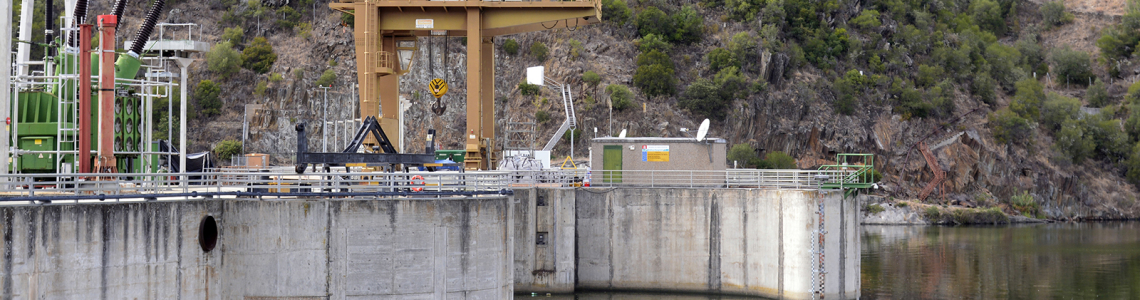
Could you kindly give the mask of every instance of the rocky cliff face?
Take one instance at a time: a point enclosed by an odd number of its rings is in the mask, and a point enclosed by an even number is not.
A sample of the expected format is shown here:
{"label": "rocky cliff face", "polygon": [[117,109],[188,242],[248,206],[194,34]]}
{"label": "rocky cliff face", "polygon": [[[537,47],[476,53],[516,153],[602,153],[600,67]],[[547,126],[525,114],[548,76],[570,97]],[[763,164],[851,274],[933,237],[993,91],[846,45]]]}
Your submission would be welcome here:
{"label": "rocky cliff face", "polygon": [[[884,175],[882,188],[871,193],[902,199],[914,198],[933,175],[915,144],[921,141],[931,145],[940,168],[946,171],[948,181],[926,202],[976,206],[988,205],[1024,192],[1031,193],[1047,216],[1058,218],[1134,218],[1140,215],[1135,188],[1124,182],[1119,166],[1091,160],[1080,164],[1058,162],[1047,134],[1028,147],[1015,147],[995,142],[986,115],[1009,104],[1009,95],[999,94],[994,106],[957,91],[953,100],[956,108],[950,118],[905,118],[893,112],[888,99],[863,99],[853,115],[836,114],[831,83],[820,79],[826,71],[809,66],[793,71],[790,77],[732,102],[726,120],[714,122],[709,136],[726,138],[730,144],[747,143],[763,151],[784,151],[797,159],[800,168],[814,168],[833,159],[836,153],[876,153],[876,166]],[[276,29],[268,17],[236,23],[223,21],[222,12],[241,3],[180,1],[173,4],[164,22],[192,22],[201,24],[203,40],[215,42],[226,27],[243,26],[247,37],[266,36],[279,56],[270,72],[284,74],[283,81],[271,83],[264,96],[254,96],[254,87],[270,75],[243,70],[223,83],[224,114],[190,121],[192,150],[205,150],[224,139],[241,139],[243,114],[249,104],[250,135],[245,152],[271,153],[284,164],[295,150],[294,124],[309,123],[311,147],[319,147],[324,134],[342,146],[345,126],[338,125],[324,133],[318,125],[327,107],[329,120],[359,119],[354,91],[355,65],[352,29],[342,25],[339,13],[327,9],[327,2],[316,3],[317,12],[301,10],[301,20],[312,23],[312,35],[305,39],[295,30]],[[552,119],[537,125],[536,147],[541,147],[564,119],[561,100],[556,92],[545,88],[539,97],[521,96],[517,85],[524,80],[526,67],[545,65],[548,76],[572,86],[579,125],[586,132],[577,141],[575,157],[584,157],[594,126],[602,137],[627,129],[631,136],[685,136],[680,127],[695,128],[702,118],[678,107],[680,96],[644,97],[633,85],[636,29],[631,25],[605,24],[579,28],[563,28],[496,38],[496,131],[502,132],[507,121],[533,121],[537,111],[547,111]],[[401,77],[400,94],[407,106],[405,117],[405,150],[421,150],[427,129],[436,129],[443,149],[460,149],[466,120],[466,47],[461,38],[425,38],[421,37],[412,72]],[[697,78],[711,78],[704,57],[711,49],[726,46],[734,33],[754,30],[735,22],[725,22],[724,11],[702,10],[706,25],[704,38],[696,44],[676,46],[670,55],[676,66],[680,92]],[[1066,45],[1095,53],[1096,28],[1105,28],[1122,10],[1118,2],[1069,4],[1077,13],[1077,22],[1041,35],[1043,46]],[[609,114],[603,89],[609,84],[628,84],[637,96],[634,108]],[[431,112],[432,97],[427,93],[427,82],[433,78],[447,78],[451,91],[441,99],[448,109],[441,116]],[[338,77],[324,103],[324,92],[313,85],[324,70],[333,69]],[[542,62],[527,53],[530,45],[540,41],[549,48],[550,58]],[[1082,95],[1084,90],[1046,80],[1047,89],[1069,95]],[[192,81],[216,78],[201,61],[192,66]],[[580,79],[585,71],[596,71],[603,80],[595,89]],[[128,9],[127,28],[136,28],[143,7]],[[520,54],[508,55],[500,46],[509,38],[520,44]],[[1119,98],[1130,81],[1110,84],[1110,94]],[[564,141],[555,149],[555,157],[569,155],[569,145]],[[583,49],[574,57],[569,41],[579,41]],[[1035,2],[1025,2],[1022,11],[1037,11]],[[1030,23],[1035,16],[1023,12],[1022,20]]]}

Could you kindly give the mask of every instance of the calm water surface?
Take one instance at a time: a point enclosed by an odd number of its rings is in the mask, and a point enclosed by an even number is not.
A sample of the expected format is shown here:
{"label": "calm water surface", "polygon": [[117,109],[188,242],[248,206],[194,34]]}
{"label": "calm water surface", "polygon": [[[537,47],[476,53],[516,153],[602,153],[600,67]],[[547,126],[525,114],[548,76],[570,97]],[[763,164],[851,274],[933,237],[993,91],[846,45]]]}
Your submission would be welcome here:
{"label": "calm water surface", "polygon": [[[1017,226],[983,227],[904,226],[863,226],[862,241],[862,299],[1140,299],[1140,222],[1107,222],[1101,223],[1021,225]],[[591,293],[570,295],[538,296],[516,295],[517,299],[679,300],[758,299],[719,296],[624,293]]]}
{"label": "calm water surface", "polygon": [[1140,222],[1113,222],[1109,223],[1054,224],[995,227],[886,226],[864,226],[862,238],[862,295],[864,299],[1140,299]]}

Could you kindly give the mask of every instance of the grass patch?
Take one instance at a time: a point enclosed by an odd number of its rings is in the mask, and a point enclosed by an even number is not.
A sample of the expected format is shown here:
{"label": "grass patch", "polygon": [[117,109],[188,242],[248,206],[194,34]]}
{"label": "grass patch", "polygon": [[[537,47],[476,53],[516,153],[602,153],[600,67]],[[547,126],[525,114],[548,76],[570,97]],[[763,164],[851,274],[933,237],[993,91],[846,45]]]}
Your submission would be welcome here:
{"label": "grass patch", "polygon": [[931,223],[963,225],[976,224],[980,225],[985,224],[1006,224],[1010,223],[1009,217],[998,208],[994,207],[984,208],[941,209],[936,206],[929,206],[924,211],[924,218]]}
{"label": "grass patch", "polygon": [[895,204],[896,207],[900,207],[904,208],[909,206],[909,202],[901,201],[900,201],[896,203]]}
{"label": "grass patch", "polygon": [[864,207],[864,211],[865,211],[870,214],[874,215],[882,212],[886,210],[879,204],[869,204]]}

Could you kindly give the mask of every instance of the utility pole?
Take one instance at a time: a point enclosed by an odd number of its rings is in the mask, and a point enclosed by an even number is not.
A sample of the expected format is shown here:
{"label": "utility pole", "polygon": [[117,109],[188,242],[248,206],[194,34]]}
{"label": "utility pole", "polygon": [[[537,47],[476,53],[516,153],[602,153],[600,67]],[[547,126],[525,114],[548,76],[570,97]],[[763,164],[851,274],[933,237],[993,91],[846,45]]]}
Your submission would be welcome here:
{"label": "utility pole", "polygon": [[[187,121],[188,102],[191,100],[188,97],[188,66],[195,60],[188,58],[173,58],[179,67],[181,72],[180,77],[180,100],[179,139],[179,173],[186,173],[187,160],[186,156],[187,148],[187,129],[186,125]],[[183,179],[182,184],[186,184]]]}
{"label": "utility pole", "polygon": [[328,111],[327,98],[327,91],[330,86],[321,86],[322,89],[324,89],[323,112],[322,133],[322,152],[328,152],[327,141],[328,133],[327,128],[328,123],[327,118],[328,114],[327,109]]}

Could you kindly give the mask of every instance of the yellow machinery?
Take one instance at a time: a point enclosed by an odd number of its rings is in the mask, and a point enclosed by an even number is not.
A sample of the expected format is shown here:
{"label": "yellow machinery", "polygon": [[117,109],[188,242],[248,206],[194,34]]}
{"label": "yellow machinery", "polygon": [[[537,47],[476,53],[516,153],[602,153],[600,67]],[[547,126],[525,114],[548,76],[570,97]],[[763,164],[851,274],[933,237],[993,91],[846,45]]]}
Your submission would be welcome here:
{"label": "yellow machinery", "polygon": [[[407,72],[417,47],[415,37],[437,35],[467,37],[467,116],[465,169],[488,169],[495,137],[493,37],[498,36],[560,28],[575,28],[600,22],[602,0],[551,1],[479,1],[373,0],[342,0],[328,5],[333,9],[354,15],[355,25],[354,33],[361,103],[360,108],[361,118],[376,116],[385,132],[399,132],[400,117],[398,111],[398,76]],[[400,139],[396,138],[396,149],[400,148]]]}

